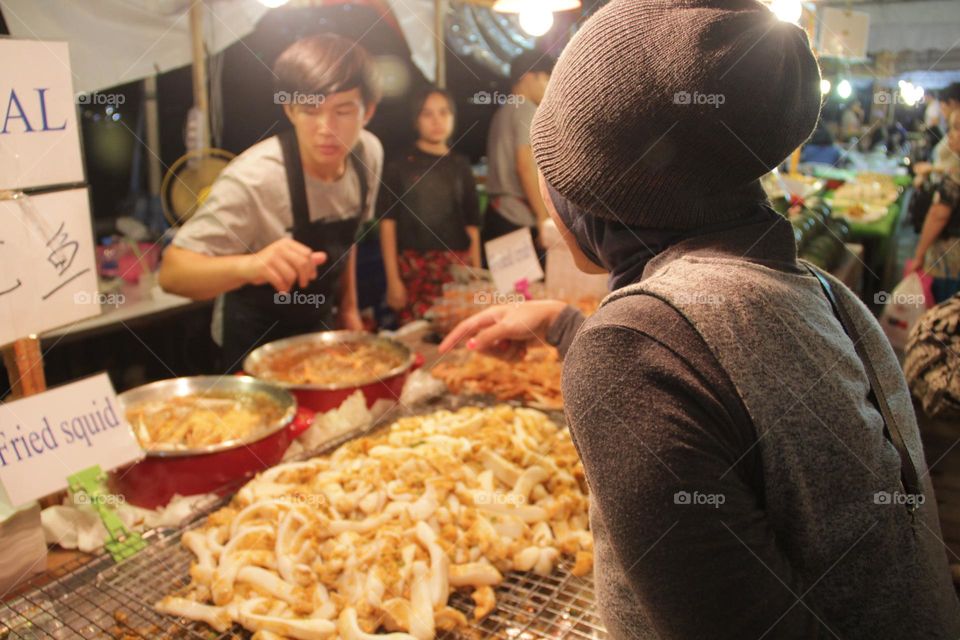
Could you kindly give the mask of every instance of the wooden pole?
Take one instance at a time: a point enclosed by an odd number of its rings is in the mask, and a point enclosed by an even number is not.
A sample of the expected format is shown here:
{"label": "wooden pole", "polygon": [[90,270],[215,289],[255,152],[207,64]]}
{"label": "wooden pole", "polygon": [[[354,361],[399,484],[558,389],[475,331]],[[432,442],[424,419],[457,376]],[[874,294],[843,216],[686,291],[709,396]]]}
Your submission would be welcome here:
{"label": "wooden pole", "polygon": [[434,32],[436,59],[435,73],[436,77],[435,82],[436,86],[442,89],[446,89],[445,40],[445,19],[447,7],[447,0],[434,0],[435,17],[434,26]]}
{"label": "wooden pole", "polygon": [[194,105],[201,115],[202,129],[200,139],[202,149],[210,146],[209,139],[209,110],[203,34],[204,4],[202,0],[193,0],[190,7],[190,25],[192,45],[193,71],[193,85]]}
{"label": "wooden pole", "polygon": [[4,364],[7,370],[11,386],[11,398],[15,400],[40,393],[46,390],[46,384],[39,338],[35,334],[31,336],[17,340],[3,351]]}
{"label": "wooden pole", "polygon": [[157,80],[155,75],[148,75],[144,80],[145,108],[145,125],[146,141],[148,152],[146,156],[148,171],[148,190],[151,197],[159,196],[162,177],[162,171],[160,159],[159,124],[157,101]]}

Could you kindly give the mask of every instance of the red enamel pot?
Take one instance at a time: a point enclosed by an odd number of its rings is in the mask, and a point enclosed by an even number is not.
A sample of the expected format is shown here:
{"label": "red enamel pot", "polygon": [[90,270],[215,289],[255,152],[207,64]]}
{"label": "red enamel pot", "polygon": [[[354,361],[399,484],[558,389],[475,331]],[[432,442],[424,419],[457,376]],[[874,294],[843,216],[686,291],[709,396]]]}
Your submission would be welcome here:
{"label": "red enamel pot", "polygon": [[[423,359],[401,342],[369,333],[344,331],[330,331],[297,336],[269,343],[256,349],[244,360],[243,369],[246,374],[278,385],[292,392],[300,405],[319,413],[338,408],[345,400],[358,390],[362,392],[370,409],[380,398],[395,402],[399,400],[405,382],[411,371],[422,365]],[[268,364],[276,354],[291,347],[307,345],[314,345],[319,349],[340,343],[369,344],[376,345],[401,363],[381,376],[371,375],[365,380],[339,384],[298,384],[277,380],[269,370]]]}
{"label": "red enamel pot", "polygon": [[166,505],[174,495],[192,495],[210,493],[227,494],[260,471],[279,463],[291,443],[312,424],[314,412],[304,407],[299,408],[293,395],[283,388],[248,376],[196,376],[158,381],[124,392],[118,396],[124,406],[131,407],[142,402],[158,400],[208,391],[239,393],[261,392],[282,407],[281,417],[246,437],[197,448],[176,448],[147,451],[145,459],[112,472],[110,478],[111,490],[124,496],[128,503],[151,510]]}

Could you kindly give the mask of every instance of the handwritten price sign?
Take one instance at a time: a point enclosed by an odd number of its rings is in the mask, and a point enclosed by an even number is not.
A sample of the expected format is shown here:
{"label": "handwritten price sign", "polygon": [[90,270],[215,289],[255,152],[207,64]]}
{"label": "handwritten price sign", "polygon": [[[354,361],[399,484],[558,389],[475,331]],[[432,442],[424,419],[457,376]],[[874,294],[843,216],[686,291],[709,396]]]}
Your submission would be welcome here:
{"label": "handwritten price sign", "polygon": [[540,265],[529,228],[522,228],[515,231],[485,243],[485,247],[489,268],[497,289],[502,293],[512,292],[517,282],[524,279],[531,283],[543,279],[544,273]]}
{"label": "handwritten price sign", "polygon": [[0,252],[0,344],[5,344],[34,333],[38,333],[99,314],[97,279],[87,189],[75,189],[10,200],[0,201]]}

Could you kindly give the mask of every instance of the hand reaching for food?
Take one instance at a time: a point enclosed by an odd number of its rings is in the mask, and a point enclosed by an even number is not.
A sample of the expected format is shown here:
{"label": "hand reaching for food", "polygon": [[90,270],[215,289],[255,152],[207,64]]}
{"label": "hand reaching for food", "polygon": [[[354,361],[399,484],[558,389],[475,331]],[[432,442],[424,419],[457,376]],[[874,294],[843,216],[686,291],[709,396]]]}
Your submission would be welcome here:
{"label": "hand reaching for food", "polygon": [[467,348],[473,350],[488,350],[494,353],[511,348],[511,342],[523,345],[532,341],[545,342],[547,331],[552,323],[567,305],[563,302],[554,300],[543,300],[491,307],[465,320],[456,326],[439,346],[440,353],[448,353],[465,339]]}

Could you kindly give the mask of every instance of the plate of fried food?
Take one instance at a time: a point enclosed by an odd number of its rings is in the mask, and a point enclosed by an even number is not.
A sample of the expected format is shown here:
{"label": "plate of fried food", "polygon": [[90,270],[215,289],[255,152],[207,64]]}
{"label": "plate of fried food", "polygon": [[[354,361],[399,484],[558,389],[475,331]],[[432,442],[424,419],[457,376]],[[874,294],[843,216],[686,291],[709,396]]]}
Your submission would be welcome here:
{"label": "plate of fried food", "polygon": [[499,401],[517,401],[527,406],[549,411],[562,409],[561,378],[562,362],[556,349],[545,344],[526,349],[512,358],[507,358],[474,351],[461,350],[456,351],[433,367],[431,374],[446,383],[453,393],[467,395],[490,396]]}
{"label": "plate of fried food", "polygon": [[[550,575],[562,561],[574,575],[586,575],[593,567],[593,542],[588,519],[589,500],[581,466],[568,431],[534,409],[502,405],[488,408],[474,407],[401,418],[382,432],[344,444],[329,456],[284,464],[265,471],[239,491],[229,505],[210,515],[204,524],[184,533],[180,543],[193,554],[189,585],[154,604],[160,613],[205,623],[222,633],[237,623],[258,638],[341,638],[345,640],[430,640],[445,631],[465,630],[496,608],[496,588],[510,571]],[[467,594],[473,606],[452,607],[450,597],[456,592]]]}

